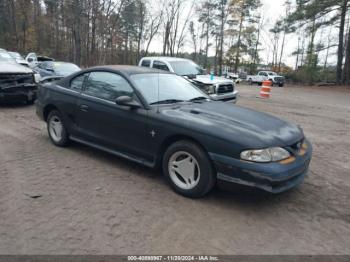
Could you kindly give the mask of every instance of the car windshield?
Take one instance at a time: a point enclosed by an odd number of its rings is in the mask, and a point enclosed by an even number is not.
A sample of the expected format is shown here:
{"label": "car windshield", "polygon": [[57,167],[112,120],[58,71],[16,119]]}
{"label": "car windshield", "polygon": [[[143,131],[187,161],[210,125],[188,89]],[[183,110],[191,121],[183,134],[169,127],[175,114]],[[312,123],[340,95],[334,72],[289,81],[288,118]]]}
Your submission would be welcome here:
{"label": "car windshield", "polygon": [[65,63],[55,62],[52,64],[54,70],[61,75],[66,76],[72,74],[81,70],[77,65],[69,63]]}
{"label": "car windshield", "polygon": [[176,74],[182,76],[196,75],[200,75],[203,74],[203,70],[200,67],[200,66],[191,61],[173,61],[169,62],[173,69]]}
{"label": "car windshield", "polygon": [[13,57],[7,52],[0,52],[0,61],[5,62],[15,63],[15,61]]}
{"label": "car windshield", "polygon": [[195,99],[199,97],[203,97],[208,98],[208,96],[195,87],[189,82],[183,78],[179,76],[170,74],[138,74],[130,76],[136,85],[137,90],[138,89],[149,104],[154,104],[159,103],[163,101],[166,103],[174,103],[184,101],[189,101]]}

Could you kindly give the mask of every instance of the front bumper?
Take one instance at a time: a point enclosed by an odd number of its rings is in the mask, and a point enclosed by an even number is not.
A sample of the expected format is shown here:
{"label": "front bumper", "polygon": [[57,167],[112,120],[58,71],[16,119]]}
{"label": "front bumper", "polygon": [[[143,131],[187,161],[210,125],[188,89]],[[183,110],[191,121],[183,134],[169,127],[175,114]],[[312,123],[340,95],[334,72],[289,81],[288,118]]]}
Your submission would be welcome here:
{"label": "front bumper", "polygon": [[236,90],[231,93],[220,94],[216,94],[210,95],[211,98],[216,101],[231,102],[236,103],[237,101],[238,91]]}
{"label": "front bumper", "polygon": [[285,80],[283,79],[274,79],[273,82],[273,84],[284,85],[285,84]]}
{"label": "front bumper", "polygon": [[32,84],[34,85],[23,85],[16,87],[5,89],[0,89],[0,102],[6,102],[4,103],[11,102],[20,102],[33,101],[36,99],[37,95],[37,85]]}
{"label": "front bumper", "polygon": [[312,147],[310,143],[305,140],[308,146],[308,148],[303,156],[295,154],[295,161],[288,164],[283,164],[278,162],[270,163],[256,163],[239,160],[222,155],[210,154],[211,159],[213,160],[217,171],[217,179],[258,188],[271,193],[281,193],[297,186],[302,183],[307,174],[312,155]]}

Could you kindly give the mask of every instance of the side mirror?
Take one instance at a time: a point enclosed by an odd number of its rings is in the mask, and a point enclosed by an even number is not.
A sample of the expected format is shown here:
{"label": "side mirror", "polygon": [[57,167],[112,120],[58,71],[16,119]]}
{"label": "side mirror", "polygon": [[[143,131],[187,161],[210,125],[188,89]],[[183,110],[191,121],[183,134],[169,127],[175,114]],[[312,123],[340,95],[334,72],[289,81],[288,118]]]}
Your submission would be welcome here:
{"label": "side mirror", "polygon": [[128,96],[121,96],[116,99],[116,104],[122,106],[126,106],[134,109],[139,108],[142,106],[135,100],[132,97]]}

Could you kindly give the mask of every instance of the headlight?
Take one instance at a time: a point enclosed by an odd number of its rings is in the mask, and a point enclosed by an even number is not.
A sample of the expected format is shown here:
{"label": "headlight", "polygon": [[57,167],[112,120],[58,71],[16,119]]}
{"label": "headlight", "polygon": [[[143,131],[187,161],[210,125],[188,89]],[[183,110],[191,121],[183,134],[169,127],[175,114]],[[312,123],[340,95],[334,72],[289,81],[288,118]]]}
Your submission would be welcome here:
{"label": "headlight", "polygon": [[34,79],[35,83],[39,83],[41,79],[41,78],[40,74],[36,73],[34,75]]}
{"label": "headlight", "polygon": [[216,93],[216,89],[215,85],[207,85],[204,87],[204,90],[207,94],[212,95],[210,94],[214,94]]}
{"label": "headlight", "polygon": [[275,162],[283,160],[289,158],[291,155],[288,151],[282,148],[278,147],[274,147],[274,148],[263,149],[259,150],[251,150],[243,151],[240,156],[242,160],[244,160],[254,162],[260,162],[264,163],[271,162]]}

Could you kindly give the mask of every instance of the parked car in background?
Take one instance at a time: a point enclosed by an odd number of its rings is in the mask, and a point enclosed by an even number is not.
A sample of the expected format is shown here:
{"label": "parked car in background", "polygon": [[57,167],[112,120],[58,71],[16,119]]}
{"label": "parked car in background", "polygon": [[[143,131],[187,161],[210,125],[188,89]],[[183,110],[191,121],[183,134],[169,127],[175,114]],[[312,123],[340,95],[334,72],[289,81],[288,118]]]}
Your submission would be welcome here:
{"label": "parked car in background", "polygon": [[235,85],[233,81],[226,79],[222,77],[215,77],[208,74],[198,65],[192,61],[187,59],[180,58],[166,57],[144,57],[139,61],[139,66],[158,69],[174,73],[185,78],[211,97],[213,100],[223,101],[236,102],[238,94],[238,90],[235,90]]}
{"label": "parked car in background", "polygon": [[36,106],[38,116],[46,122],[49,136],[55,146],[67,146],[70,139],[150,167],[162,167],[165,177],[176,192],[188,197],[201,197],[210,191],[218,180],[222,180],[254,187],[273,193],[279,193],[290,189],[302,183],[307,173],[312,154],[312,146],[305,137],[301,128],[267,114],[230,104],[214,101],[182,77],[163,71],[131,66],[100,66],[81,71],[57,82],[40,85]]}
{"label": "parked car in background", "polygon": [[228,72],[225,74],[226,78],[233,80],[236,84],[239,84],[242,80],[238,74],[230,72]]}
{"label": "parked car in background", "polygon": [[248,83],[252,85],[254,83],[258,83],[260,86],[264,80],[270,80],[272,83],[272,85],[278,85],[279,87],[283,87],[285,83],[285,78],[282,76],[281,76],[274,72],[270,71],[261,71],[256,75],[248,75],[247,78]]}
{"label": "parked car in background", "polygon": [[25,102],[29,104],[33,104],[36,98],[38,80],[39,80],[38,76],[30,69],[17,63],[6,51],[0,51],[0,102],[4,103],[13,102]]}
{"label": "parked car in background", "polygon": [[49,57],[43,56],[39,56],[35,53],[32,52],[27,55],[25,60],[26,60],[31,68],[37,67],[38,63],[48,61],[54,61],[54,59]]}
{"label": "parked car in background", "polygon": [[27,61],[17,52],[8,52],[16,61],[17,63],[27,67],[29,67],[29,65]]}
{"label": "parked car in background", "polygon": [[43,83],[49,82],[56,81],[71,74],[75,73],[81,70],[78,66],[72,63],[64,62],[48,61],[44,61],[46,62],[41,62],[37,64],[37,66],[33,68],[33,70],[40,74],[41,78],[40,82]]}

